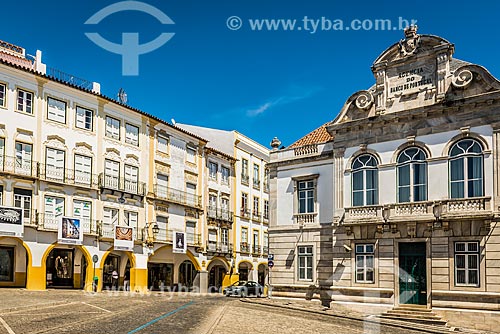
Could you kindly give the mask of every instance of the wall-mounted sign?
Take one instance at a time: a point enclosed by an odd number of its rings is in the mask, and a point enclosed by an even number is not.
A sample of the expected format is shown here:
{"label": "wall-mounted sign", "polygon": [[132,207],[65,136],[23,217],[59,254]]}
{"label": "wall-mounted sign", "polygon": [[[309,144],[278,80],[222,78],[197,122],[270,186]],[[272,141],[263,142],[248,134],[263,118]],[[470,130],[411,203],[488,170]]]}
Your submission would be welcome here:
{"label": "wall-mounted sign", "polygon": [[117,250],[132,251],[134,246],[133,231],[133,227],[125,226],[115,226],[114,241],[114,249]]}
{"label": "wall-mounted sign", "polygon": [[23,211],[21,208],[9,207],[0,206],[0,235],[6,236],[23,237],[24,230],[23,221]]}
{"label": "wall-mounted sign", "polygon": [[81,245],[83,242],[83,232],[80,219],[73,218],[69,217],[62,217],[59,223],[58,234],[58,243],[64,244]]}
{"label": "wall-mounted sign", "polygon": [[187,249],[186,240],[186,236],[185,232],[183,232],[173,231],[173,243],[174,241],[173,249],[173,253],[186,253]]}

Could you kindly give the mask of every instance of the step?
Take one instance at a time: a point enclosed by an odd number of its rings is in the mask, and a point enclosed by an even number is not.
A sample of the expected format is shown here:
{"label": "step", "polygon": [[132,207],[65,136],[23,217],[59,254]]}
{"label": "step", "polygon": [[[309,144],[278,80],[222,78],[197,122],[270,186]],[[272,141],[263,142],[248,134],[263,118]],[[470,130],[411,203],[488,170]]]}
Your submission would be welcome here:
{"label": "step", "polygon": [[427,306],[423,305],[405,304],[401,304],[393,309],[410,310],[422,312],[431,312],[432,310],[427,308]]}
{"label": "step", "polygon": [[425,315],[429,316],[436,315],[431,311],[418,311],[399,309],[391,309],[393,310],[389,310],[385,313],[396,314],[406,314]]}
{"label": "step", "polygon": [[419,318],[401,317],[385,314],[382,314],[380,317],[384,319],[389,319],[402,321],[415,323],[431,325],[438,326],[446,326],[447,322],[443,320],[439,319]]}
{"label": "step", "polygon": [[386,315],[394,317],[404,318],[413,319],[424,319],[439,320],[443,319],[441,317],[434,314],[416,314],[412,313],[408,314],[404,314],[395,312],[391,312],[389,311],[381,315]]}
{"label": "step", "polygon": [[[420,330],[424,330],[430,333],[450,333],[459,331],[459,329],[455,328],[451,328],[447,326],[437,325],[419,324],[418,327]],[[409,322],[402,321],[400,320],[396,320],[383,318],[379,318],[380,322],[380,324],[393,325],[404,325],[408,326]]]}

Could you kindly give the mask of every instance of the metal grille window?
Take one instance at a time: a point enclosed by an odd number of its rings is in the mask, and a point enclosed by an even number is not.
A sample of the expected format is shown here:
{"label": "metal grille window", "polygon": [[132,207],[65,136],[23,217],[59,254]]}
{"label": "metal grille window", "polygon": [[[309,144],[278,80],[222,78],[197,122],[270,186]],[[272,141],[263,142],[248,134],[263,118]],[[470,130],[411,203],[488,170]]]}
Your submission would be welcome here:
{"label": "metal grille window", "polygon": [[310,281],[313,280],[313,246],[298,246],[298,276],[299,280],[306,280]]}
{"label": "metal grille window", "polygon": [[476,141],[472,139],[465,139],[456,143],[450,150],[450,160],[449,164],[450,172],[450,194],[451,198],[456,198],[479,197],[484,195],[483,182],[483,177],[484,173],[483,166],[483,152],[481,145]]}
{"label": "metal grille window", "polygon": [[6,85],[4,84],[0,84],[0,107],[5,107],[6,105]]}
{"label": "metal grille window", "polygon": [[33,99],[33,93],[18,89],[17,100],[17,110],[23,112],[31,114],[33,113],[32,107]]}
{"label": "metal grille window", "polygon": [[106,128],[105,133],[106,137],[112,138],[115,139],[120,140],[120,121],[117,119],[107,116],[106,119]]}
{"label": "metal grille window", "polygon": [[76,127],[81,129],[92,130],[93,128],[93,111],[77,106],[76,109]]}
{"label": "metal grille window", "polygon": [[298,185],[298,213],[314,213],[314,180],[308,180],[306,181],[299,181],[297,187]]}
{"label": "metal grille window", "polygon": [[360,156],[355,159],[352,165],[352,205],[355,206],[374,205],[378,204],[378,174],[377,161],[374,156],[366,154]]}
{"label": "metal grille window", "polygon": [[137,126],[129,125],[131,124],[126,124],[125,128],[126,128],[125,142],[132,145],[137,146],[139,146],[139,129]]}
{"label": "metal grille window", "polygon": [[47,98],[47,119],[58,122],[62,123],[66,123],[66,103],[62,101],[52,98],[48,97],[50,98]]}
{"label": "metal grille window", "polygon": [[398,167],[397,166],[398,178],[398,203],[423,201],[427,201],[427,170],[426,155],[423,150],[417,147],[412,147],[404,150],[398,157],[397,161]]}
{"label": "metal grille window", "polygon": [[457,286],[462,285],[472,286],[479,287],[479,242],[455,242],[455,281]]}
{"label": "metal grille window", "polygon": [[357,244],[355,248],[356,254],[356,283],[374,283],[374,244]]}

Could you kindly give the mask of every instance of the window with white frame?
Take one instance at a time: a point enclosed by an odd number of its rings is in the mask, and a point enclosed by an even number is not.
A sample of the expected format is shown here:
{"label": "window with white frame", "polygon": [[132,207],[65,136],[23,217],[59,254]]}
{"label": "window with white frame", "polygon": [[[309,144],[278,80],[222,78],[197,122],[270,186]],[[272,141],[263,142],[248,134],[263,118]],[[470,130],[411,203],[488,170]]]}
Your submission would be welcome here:
{"label": "window with white frame", "polygon": [[186,155],[187,153],[186,161],[193,164],[196,164],[196,149],[190,146],[187,146],[186,149]]}
{"label": "window with white frame", "polygon": [[169,236],[168,233],[168,217],[164,216],[157,215],[156,218],[156,222],[158,226],[159,230],[158,234],[156,236],[156,240],[163,241],[167,241]]}
{"label": "window with white frame", "polygon": [[18,208],[22,208],[23,210],[23,217],[25,224],[30,224],[31,215],[32,197],[32,192],[33,191],[24,189],[14,188],[14,206]]}
{"label": "window with white frame", "polygon": [[258,216],[259,214],[259,202],[260,202],[259,198],[254,196],[253,199],[253,214],[254,216]]}
{"label": "window with white frame", "polygon": [[313,246],[298,246],[298,279],[302,280],[313,281]]}
{"label": "window with white frame", "polygon": [[196,222],[192,221],[187,221],[186,224],[186,242],[190,245],[191,245],[195,244],[196,240]]}
{"label": "window with white frame", "polygon": [[157,174],[157,186],[156,195],[162,198],[167,198],[168,192],[168,175],[162,174]]}
{"label": "window with white frame", "polygon": [[241,202],[241,214],[244,215],[248,213],[248,194],[244,193],[242,193]]}
{"label": "window with white frame", "polygon": [[90,185],[92,181],[92,157],[85,156],[77,154],[75,154],[74,159],[75,168],[74,175],[74,182],[80,184]]}
{"label": "window with white frame", "polygon": [[242,180],[248,182],[248,172],[249,174],[248,167],[248,160],[246,159],[242,159],[242,175],[243,179],[247,178],[245,179],[247,180]]}
{"label": "window with white frame", "polygon": [[209,178],[213,180],[217,180],[217,178],[218,164],[214,162],[210,161],[209,164]]}
{"label": "window with white frame", "polygon": [[82,226],[86,232],[95,231],[96,226],[91,226],[92,208],[92,204],[90,201],[74,200],[73,201],[73,217],[76,218],[80,219],[82,223]]}
{"label": "window with white frame", "polygon": [[315,207],[314,203],[315,199],[315,180],[304,180],[302,181],[298,181],[297,184],[298,209],[299,214],[311,213],[315,213]]}
{"label": "window with white frame", "polygon": [[105,160],[105,169],[104,178],[105,186],[112,189],[118,189],[119,183],[120,167],[120,163],[112,160],[106,159]]}
{"label": "window with white frame", "polygon": [[209,194],[209,210],[211,215],[215,215],[216,214],[217,204],[217,195],[215,194]]}
{"label": "window with white frame", "polygon": [[58,227],[58,222],[61,217],[65,214],[65,202],[64,198],[51,196],[45,196],[44,215],[44,227],[48,228],[57,229]]}
{"label": "window with white frame", "polygon": [[229,243],[229,236],[228,229],[224,228],[222,228],[221,231],[221,244],[224,245],[228,245]]}
{"label": "window with white frame", "polygon": [[221,171],[222,183],[225,184],[229,184],[230,170],[230,169],[224,166],[221,167]]}
{"label": "window with white frame", "polygon": [[20,173],[26,175],[32,175],[32,144],[25,143],[21,142],[16,142],[15,145],[16,152],[15,153],[15,165],[16,173]]}
{"label": "window with white frame", "polygon": [[267,250],[268,252],[269,241],[268,237],[268,233],[266,232],[264,232],[263,237],[263,246],[266,252]]}
{"label": "window with white frame", "polygon": [[358,157],[353,161],[352,168],[352,206],[357,206],[374,205],[378,204],[378,164],[376,159],[373,155],[365,154]]}
{"label": "window with white frame", "polygon": [[268,200],[264,200],[264,209],[263,216],[264,214],[264,219],[269,219],[269,202]]}
{"label": "window with white frame", "polygon": [[462,198],[479,197],[484,196],[483,177],[484,173],[483,160],[483,150],[481,144],[477,141],[473,139],[463,139],[454,144],[450,151],[450,159],[449,163],[450,173],[450,198]]}
{"label": "window with white frame", "polygon": [[126,130],[125,137],[125,142],[132,145],[137,146],[139,146],[139,127],[130,124],[126,124],[125,129]]}
{"label": "window with white frame", "polygon": [[93,111],[79,106],[77,106],[76,109],[76,115],[75,126],[78,128],[87,130],[92,131],[93,127]]}
{"label": "window with white frame", "polygon": [[125,225],[131,227],[137,227],[138,217],[138,212],[126,211],[124,213],[124,218],[123,225]]}
{"label": "window with white frame", "polygon": [[472,286],[479,287],[479,242],[473,241],[475,242],[455,242],[455,284],[458,286]]}
{"label": "window with white frame", "polygon": [[426,155],[424,151],[417,147],[410,147],[400,153],[397,160],[398,199],[398,203],[425,201],[427,200],[427,170]]}
{"label": "window with white frame", "polygon": [[32,114],[33,112],[32,108],[33,104],[33,93],[21,89],[17,89],[17,111],[26,112],[24,113]]}
{"label": "window with white frame", "polygon": [[260,183],[260,169],[259,165],[255,164],[253,166],[253,182],[255,185],[259,185]]}
{"label": "window with white frame", "polygon": [[356,266],[356,283],[374,283],[374,244],[358,244],[355,246]]}
{"label": "window with white frame", "polygon": [[103,223],[107,225],[118,225],[119,211],[118,209],[112,208],[106,208],[106,206],[103,210]]}
{"label": "window with white frame", "polygon": [[109,116],[106,116],[106,123],[105,136],[111,138],[118,140],[120,140],[120,120],[113,118]]}
{"label": "window with white frame", "polygon": [[60,181],[64,180],[65,172],[64,173],[65,163],[65,151],[47,147],[46,150],[46,161],[45,174],[47,178]]}
{"label": "window with white frame", "polygon": [[61,123],[66,123],[66,102],[49,97],[47,99],[47,119]]}
{"label": "window with white frame", "polygon": [[138,167],[129,165],[125,165],[124,168],[125,180],[125,190],[133,193],[137,193],[138,191]]}
{"label": "window with white frame", "polygon": [[158,135],[157,138],[158,145],[157,148],[158,151],[163,153],[168,154],[168,150],[169,140],[167,137],[160,135]]}
{"label": "window with white frame", "polygon": [[0,83],[0,107],[5,107],[6,105],[6,85],[1,83]]}
{"label": "window with white frame", "polygon": [[244,227],[242,227],[241,230],[241,242],[244,243],[248,243],[248,228]]}

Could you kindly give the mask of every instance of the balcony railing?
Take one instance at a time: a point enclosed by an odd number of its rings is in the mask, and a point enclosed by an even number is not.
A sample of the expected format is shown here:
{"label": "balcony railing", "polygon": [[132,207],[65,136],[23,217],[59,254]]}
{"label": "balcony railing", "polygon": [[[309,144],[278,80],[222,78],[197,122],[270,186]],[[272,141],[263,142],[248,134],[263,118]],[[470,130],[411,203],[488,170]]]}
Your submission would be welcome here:
{"label": "balcony railing", "polygon": [[32,177],[38,177],[38,163],[30,160],[24,160],[17,157],[4,156],[0,156],[0,174],[1,172],[9,174]]}
{"label": "balcony railing", "polygon": [[485,216],[486,217],[492,215],[491,197],[474,197],[476,198],[454,199],[450,199],[444,200],[440,202],[441,206],[441,218],[458,218],[481,217]]}
{"label": "balcony railing", "polygon": [[69,83],[81,88],[88,90],[92,90],[93,86],[93,83],[87,80],[79,78],[73,75],[64,72],[54,68],[48,67],[47,68],[47,75],[54,78],[64,82]]}
{"label": "balcony railing", "polygon": [[264,180],[263,186],[263,190],[267,193],[269,193],[270,189],[269,186],[269,182],[265,181]]}
{"label": "balcony railing", "polygon": [[164,186],[154,185],[154,193],[156,198],[168,201],[179,204],[197,208],[202,208],[201,196],[200,196]]}
{"label": "balcony railing", "polygon": [[269,247],[267,246],[263,246],[263,253],[262,251],[263,255],[265,255],[269,254]]}
{"label": "balcony railing", "polygon": [[247,242],[241,242],[240,245],[240,252],[243,253],[249,253],[250,251],[250,247]]}
{"label": "balcony railing", "polygon": [[249,184],[249,175],[245,174],[241,174],[241,183],[247,185]]}
{"label": "balcony railing", "polygon": [[250,210],[245,208],[241,208],[240,212],[240,216],[244,218],[250,218]]}
{"label": "balcony railing", "polygon": [[[112,239],[114,239],[115,235],[114,234],[114,228],[115,224],[111,223],[104,222],[100,222],[99,225],[98,231],[101,238]],[[146,237],[146,232],[141,228],[134,228],[133,231],[133,237],[134,241],[145,241]]]}
{"label": "balcony railing", "polygon": [[132,180],[126,178],[107,175],[104,173],[99,174],[99,188],[119,191],[134,195],[138,195],[143,196],[145,195],[145,183]]}
{"label": "balcony railing", "polygon": [[208,206],[207,209],[207,217],[213,220],[218,220],[232,223],[233,221],[233,212],[226,210],[210,206]]}
{"label": "balcony railing", "polygon": [[378,223],[383,222],[383,218],[382,214],[383,206],[381,205],[371,205],[369,206],[351,207],[345,208],[345,218],[344,222],[347,224],[366,223]]}
{"label": "balcony railing", "polygon": [[430,201],[423,202],[399,203],[387,206],[390,208],[388,219],[392,222],[399,222],[407,221],[410,219],[414,221],[431,221],[435,219],[433,212],[433,207],[434,203]]}
{"label": "balcony railing", "polygon": [[260,190],[260,180],[254,178],[253,181],[253,188],[258,190],[259,188]]}
{"label": "balcony railing", "polygon": [[232,251],[232,244],[230,243],[225,244],[220,242],[207,241],[206,245],[208,253],[209,252],[221,253],[225,254],[233,252]]}
{"label": "balcony railing", "polygon": [[[59,227],[59,223],[62,219],[62,215],[57,215],[46,213],[38,213],[36,221],[38,229],[42,230],[51,231],[57,231]],[[80,220],[81,228],[84,234],[88,234],[97,235],[100,222],[96,220],[92,219],[82,218],[74,218]]]}
{"label": "balcony railing", "polygon": [[312,224],[316,222],[317,213],[298,213],[300,214],[295,214],[294,217],[296,221],[299,225],[306,224]]}
{"label": "balcony railing", "polygon": [[80,186],[84,187],[93,188],[98,186],[98,175],[90,173],[69,169],[62,168],[58,168],[50,166],[43,164],[39,164],[39,176],[41,180],[61,183]]}
{"label": "balcony railing", "polygon": [[253,254],[259,254],[261,253],[260,246],[261,245],[257,245],[255,244],[251,246],[253,247],[252,248]]}
{"label": "balcony railing", "polygon": [[[163,243],[169,243],[169,244],[173,243],[173,230],[162,228],[160,227],[158,234],[155,235],[153,239],[154,242]],[[201,245],[201,234],[197,234],[187,233],[186,235],[186,239],[187,245],[189,245],[196,246]],[[147,237],[147,233],[148,232],[144,231],[144,236]]]}

